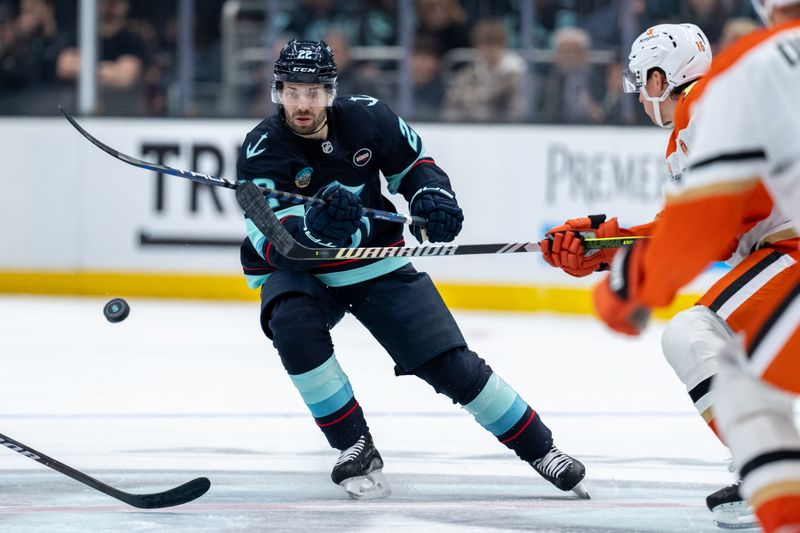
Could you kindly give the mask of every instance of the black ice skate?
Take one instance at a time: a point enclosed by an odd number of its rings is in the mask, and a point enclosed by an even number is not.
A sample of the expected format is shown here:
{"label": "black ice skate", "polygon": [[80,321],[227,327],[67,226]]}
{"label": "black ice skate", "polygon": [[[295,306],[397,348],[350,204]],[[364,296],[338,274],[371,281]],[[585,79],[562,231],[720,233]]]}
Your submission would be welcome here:
{"label": "black ice skate", "polygon": [[562,452],[553,445],[548,453],[543,457],[530,462],[531,466],[544,478],[562,491],[573,491],[580,499],[589,499],[590,497],[584,486],[581,482],[585,475],[585,466],[579,461]]}
{"label": "black ice skate", "polygon": [[740,488],[741,480],[731,485],[723,488],[707,496],[706,501],[708,508],[714,515],[714,523],[719,527],[725,529],[737,529],[760,528],[752,509],[746,500],[744,500],[740,493]]}
{"label": "black ice skate", "polygon": [[356,499],[367,499],[382,498],[388,496],[391,491],[387,481],[382,473],[383,463],[381,456],[375,447],[370,434],[366,433],[360,437],[354,445],[342,451],[331,473],[331,478],[333,482],[344,487],[350,497]]}

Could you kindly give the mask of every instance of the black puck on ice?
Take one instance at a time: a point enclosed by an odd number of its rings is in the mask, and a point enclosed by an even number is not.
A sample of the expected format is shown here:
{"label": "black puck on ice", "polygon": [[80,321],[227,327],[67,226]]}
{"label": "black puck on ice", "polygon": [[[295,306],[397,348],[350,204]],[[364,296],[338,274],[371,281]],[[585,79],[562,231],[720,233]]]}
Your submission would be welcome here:
{"label": "black puck on ice", "polygon": [[125,319],[130,314],[130,308],[127,302],[121,298],[116,298],[107,302],[104,307],[103,312],[105,317],[109,322],[116,323]]}

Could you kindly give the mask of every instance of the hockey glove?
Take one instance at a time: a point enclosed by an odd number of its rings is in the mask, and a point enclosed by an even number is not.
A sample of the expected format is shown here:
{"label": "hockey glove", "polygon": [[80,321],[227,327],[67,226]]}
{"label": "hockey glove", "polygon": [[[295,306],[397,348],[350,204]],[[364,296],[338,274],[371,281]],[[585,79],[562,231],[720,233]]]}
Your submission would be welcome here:
{"label": "hockey glove", "polygon": [[613,330],[629,335],[638,335],[646,326],[649,319],[650,310],[635,299],[642,274],[641,267],[643,260],[646,243],[641,242],[628,249],[622,249],[618,252],[611,265],[609,275],[600,283],[596,286],[593,293],[595,309],[600,318]]}
{"label": "hockey glove", "polygon": [[569,274],[576,277],[582,277],[597,271],[607,270],[617,250],[616,248],[610,248],[584,251],[584,238],[598,238],[619,237],[629,234],[628,230],[620,229],[616,217],[606,221],[605,214],[571,219],[562,224],[547,231],[545,239],[540,242],[542,255],[546,262],[552,266],[560,268]]}
{"label": "hockey glove", "polygon": [[304,230],[307,237],[314,243],[334,247],[344,247],[349,245],[351,236],[358,228],[359,221],[362,216],[362,207],[360,198],[339,185],[337,182],[317,192],[314,196],[325,201],[325,205],[314,204],[307,208],[304,218]]}
{"label": "hockey glove", "polygon": [[[427,220],[425,231],[430,242],[450,242],[458,235],[462,228],[462,223],[464,219],[462,210],[458,205],[453,193],[445,189],[437,187],[423,187],[415,193],[410,202],[410,211],[412,215],[421,216]],[[416,239],[421,243],[424,241],[420,227],[414,225],[411,229]]]}

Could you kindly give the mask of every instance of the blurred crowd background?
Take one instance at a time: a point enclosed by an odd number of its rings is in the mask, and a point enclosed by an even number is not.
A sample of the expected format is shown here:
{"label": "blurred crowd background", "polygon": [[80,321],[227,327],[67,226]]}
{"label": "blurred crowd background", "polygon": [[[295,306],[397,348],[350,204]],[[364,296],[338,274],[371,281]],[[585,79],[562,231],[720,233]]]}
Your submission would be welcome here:
{"label": "blurred crowd background", "polygon": [[[715,53],[759,26],[748,0],[351,0],[97,0],[97,100],[90,113],[103,116],[260,117],[275,111],[268,92],[273,60],[288,38],[324,39],[332,46],[339,68],[339,94],[367,94],[387,101],[397,111],[414,121],[486,122],[529,122],[559,124],[642,124],[648,122],[635,96],[622,94],[621,74],[633,39],[651,25],[666,22],[693,22],[707,34]],[[54,115],[58,103],[75,111],[81,62],[79,39],[81,3],[77,0],[0,0],[0,116]]]}

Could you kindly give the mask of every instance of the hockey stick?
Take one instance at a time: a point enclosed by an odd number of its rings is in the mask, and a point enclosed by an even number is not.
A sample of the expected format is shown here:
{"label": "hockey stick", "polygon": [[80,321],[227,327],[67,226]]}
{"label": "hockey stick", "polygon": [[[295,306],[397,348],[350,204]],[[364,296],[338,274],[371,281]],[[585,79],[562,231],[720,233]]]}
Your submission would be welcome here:
{"label": "hockey stick", "polygon": [[0,444],[72,478],[101,492],[137,508],[150,509],[170,507],[180,505],[195,500],[207,492],[210,487],[210,481],[204,477],[197,478],[182,485],[163,492],[150,494],[133,494],[121,491],[47,456],[4,435],[0,434]]}
{"label": "hockey stick", "polygon": [[[237,201],[253,222],[280,254],[289,259],[300,260],[334,260],[371,259],[391,257],[405,257],[498,254],[536,252],[541,250],[538,242],[428,246],[398,247],[328,248],[310,248],[298,243],[280,223],[274,213],[263,199],[258,186],[250,182],[244,182],[236,190]],[[626,237],[622,238],[585,238],[585,249],[613,248],[632,245],[638,237]]]}
{"label": "hockey stick", "polygon": [[[225,178],[178,169],[156,163],[148,162],[129,156],[114,149],[100,141],[79,125],[75,119],[68,114],[59,106],[60,111],[75,129],[96,146],[115,158],[136,167],[184,178],[207,185],[236,189],[238,184]],[[425,226],[426,220],[422,217],[390,212],[364,207],[363,212],[366,217],[397,223],[421,226]],[[324,205],[325,201],[321,199],[298,194],[271,189],[262,187],[262,194],[271,199],[298,204],[309,203]]]}

